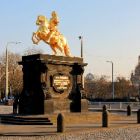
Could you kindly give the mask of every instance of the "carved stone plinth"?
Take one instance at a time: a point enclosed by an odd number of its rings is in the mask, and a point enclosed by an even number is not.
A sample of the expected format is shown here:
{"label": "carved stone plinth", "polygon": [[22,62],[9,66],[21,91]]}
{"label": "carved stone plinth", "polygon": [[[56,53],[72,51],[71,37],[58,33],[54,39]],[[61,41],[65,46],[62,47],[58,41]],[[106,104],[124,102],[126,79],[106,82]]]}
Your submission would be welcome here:
{"label": "carved stone plinth", "polygon": [[81,112],[87,112],[88,110],[88,101],[85,99],[81,99]]}
{"label": "carved stone plinth", "polygon": [[51,100],[45,100],[44,103],[44,112],[45,114],[49,113],[53,113],[66,112],[70,112],[70,105],[71,101],[68,99],[59,100],[53,99],[49,99]]}
{"label": "carved stone plinth", "polygon": [[19,113],[22,114],[38,114],[51,113],[61,111],[67,111],[80,112],[81,110],[81,98],[82,94],[81,90],[83,90],[82,87],[82,76],[84,71],[84,67],[88,64],[84,63],[82,58],[74,57],[70,57],[58,56],[39,54],[35,55],[23,56],[22,58],[22,62],[18,62],[23,66],[23,90],[20,97],[19,102]]}

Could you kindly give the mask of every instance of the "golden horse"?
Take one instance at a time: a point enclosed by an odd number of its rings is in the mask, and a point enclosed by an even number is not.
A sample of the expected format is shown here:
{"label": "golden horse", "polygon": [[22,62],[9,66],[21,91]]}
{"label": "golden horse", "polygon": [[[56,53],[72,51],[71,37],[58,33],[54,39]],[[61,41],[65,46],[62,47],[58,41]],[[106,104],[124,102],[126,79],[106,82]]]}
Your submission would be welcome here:
{"label": "golden horse", "polygon": [[49,22],[48,19],[44,16],[42,15],[38,16],[37,20],[36,21],[36,25],[40,26],[39,27],[37,31],[38,32],[33,33],[32,38],[32,40],[34,44],[38,44],[40,40],[41,40],[50,45],[51,49],[53,50],[53,54],[55,55],[59,52],[56,51],[58,50],[66,56],[70,56],[70,53],[68,45],[66,40],[64,36],[61,34],[60,33],[57,29],[57,24],[58,26],[59,20],[57,15],[54,10],[52,13],[52,17]]}

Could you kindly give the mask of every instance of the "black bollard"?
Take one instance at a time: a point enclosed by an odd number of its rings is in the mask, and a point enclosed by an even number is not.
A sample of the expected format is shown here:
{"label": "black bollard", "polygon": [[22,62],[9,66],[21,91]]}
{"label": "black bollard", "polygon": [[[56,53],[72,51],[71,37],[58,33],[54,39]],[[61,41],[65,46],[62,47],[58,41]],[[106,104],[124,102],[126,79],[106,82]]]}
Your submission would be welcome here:
{"label": "black bollard", "polygon": [[108,112],[106,106],[106,105],[103,106],[102,117],[102,127],[108,127]]}
{"label": "black bollard", "polygon": [[140,108],[137,112],[137,123],[140,123]]}
{"label": "black bollard", "polygon": [[17,102],[14,101],[13,104],[13,114],[17,114]]}
{"label": "black bollard", "polygon": [[105,105],[103,105],[103,111],[107,110],[107,106]]}
{"label": "black bollard", "polygon": [[131,106],[129,104],[127,107],[127,116],[131,116],[131,112],[132,114],[131,110]]}
{"label": "black bollard", "polygon": [[64,116],[63,114],[59,113],[57,117],[57,132],[64,132],[65,131],[65,127]]}

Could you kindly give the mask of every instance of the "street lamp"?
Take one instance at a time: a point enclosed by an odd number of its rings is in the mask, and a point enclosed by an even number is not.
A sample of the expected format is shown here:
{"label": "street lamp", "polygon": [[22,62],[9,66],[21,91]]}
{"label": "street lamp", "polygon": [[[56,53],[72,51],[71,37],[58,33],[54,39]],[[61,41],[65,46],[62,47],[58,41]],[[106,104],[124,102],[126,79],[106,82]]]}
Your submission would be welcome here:
{"label": "street lamp", "polygon": [[8,97],[8,90],[9,92],[8,87],[8,45],[11,44],[18,44],[22,42],[7,42],[6,49],[6,64],[5,71],[6,75],[5,88],[5,99],[9,98]]}
{"label": "street lamp", "polygon": [[81,58],[83,58],[83,36],[79,36],[79,40],[81,40]]}
{"label": "street lamp", "polygon": [[[81,58],[83,58],[83,36],[79,36],[79,40],[81,40]],[[81,75],[82,87],[83,89],[84,87],[84,80],[83,75]]]}
{"label": "street lamp", "polygon": [[112,97],[114,100],[114,86],[113,73],[113,62],[111,61],[105,61],[108,62],[112,64]]}

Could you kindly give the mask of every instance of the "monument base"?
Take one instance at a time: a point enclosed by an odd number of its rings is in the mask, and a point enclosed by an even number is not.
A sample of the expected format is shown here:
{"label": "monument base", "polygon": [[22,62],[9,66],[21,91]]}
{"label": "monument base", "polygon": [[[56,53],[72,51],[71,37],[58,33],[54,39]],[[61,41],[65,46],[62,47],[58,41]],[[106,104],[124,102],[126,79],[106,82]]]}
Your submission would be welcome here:
{"label": "monument base", "polygon": [[21,94],[19,98],[19,114],[42,114],[60,112],[79,112],[87,110],[87,108],[86,101],[81,101],[83,86],[82,82],[83,80],[83,76],[84,68],[87,64],[83,62],[83,58],[75,57],[70,57],[58,56],[43,54],[34,54],[36,55],[22,56],[22,61],[18,63],[23,66],[23,89]]}
{"label": "monument base", "polygon": [[81,112],[87,112],[88,110],[88,101],[85,99],[81,99]]}
{"label": "monument base", "polygon": [[44,114],[48,114],[49,112],[49,114],[53,113],[66,112],[70,112],[70,103],[71,101],[67,99],[68,100],[58,100],[54,99],[56,100],[52,99],[54,100],[51,99],[49,100],[44,100]]}
{"label": "monument base", "polygon": [[44,100],[44,114],[48,114],[49,112],[49,114],[63,112],[88,112],[88,101],[85,99],[81,99],[81,109],[79,111],[75,111],[71,110],[72,101],[68,100],[69,99],[63,100],[55,100],[57,99],[53,100],[52,99],[48,100]]}

